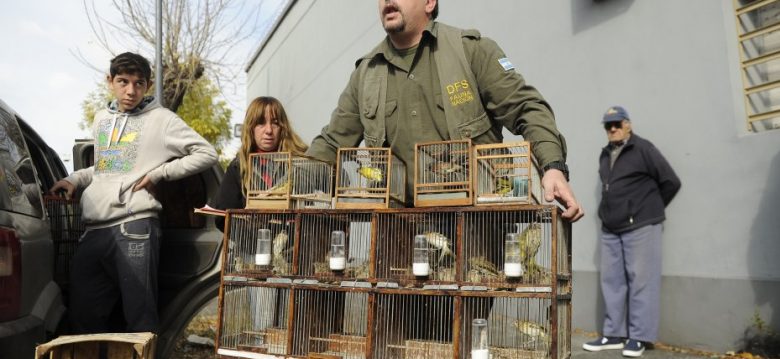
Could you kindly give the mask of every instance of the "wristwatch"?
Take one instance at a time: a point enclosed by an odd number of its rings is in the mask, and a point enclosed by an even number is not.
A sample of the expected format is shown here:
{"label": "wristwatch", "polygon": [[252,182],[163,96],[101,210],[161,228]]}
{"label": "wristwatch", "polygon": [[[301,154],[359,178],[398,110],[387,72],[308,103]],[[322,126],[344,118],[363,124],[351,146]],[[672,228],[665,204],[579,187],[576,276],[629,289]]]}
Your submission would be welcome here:
{"label": "wristwatch", "polygon": [[569,181],[569,171],[568,167],[565,163],[558,161],[553,161],[555,162],[551,162],[544,166],[543,170],[545,174],[548,170],[553,169],[560,170],[564,175],[566,180]]}

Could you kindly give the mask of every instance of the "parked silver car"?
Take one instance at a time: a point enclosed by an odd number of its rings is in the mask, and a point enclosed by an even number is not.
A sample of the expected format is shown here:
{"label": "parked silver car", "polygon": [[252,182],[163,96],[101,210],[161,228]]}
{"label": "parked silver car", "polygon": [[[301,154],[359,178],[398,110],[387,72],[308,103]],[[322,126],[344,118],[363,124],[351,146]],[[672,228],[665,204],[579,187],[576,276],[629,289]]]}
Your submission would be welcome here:
{"label": "parked silver car", "polygon": [[[0,358],[32,358],[36,345],[60,334],[67,334],[67,304],[69,263],[81,232],[78,202],[46,197],[47,190],[58,180],[66,176],[67,172],[59,156],[6,104],[0,100]],[[159,272],[159,300],[160,330],[158,334],[157,353],[159,358],[169,358],[179,335],[193,316],[218,294],[221,259],[222,233],[217,230],[211,218],[193,214],[193,208],[200,208],[216,193],[224,173],[218,165],[209,170],[178,181],[160,183],[156,191],[164,209],[160,216],[163,237],[161,242]],[[74,169],[92,165],[92,142],[79,140],[74,147]]]}

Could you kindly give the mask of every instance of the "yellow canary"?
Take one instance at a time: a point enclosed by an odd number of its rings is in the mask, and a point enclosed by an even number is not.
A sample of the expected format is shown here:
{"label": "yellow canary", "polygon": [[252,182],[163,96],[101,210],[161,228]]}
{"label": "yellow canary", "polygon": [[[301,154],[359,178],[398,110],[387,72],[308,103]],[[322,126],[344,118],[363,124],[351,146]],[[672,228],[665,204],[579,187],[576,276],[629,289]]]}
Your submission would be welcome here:
{"label": "yellow canary", "polygon": [[370,181],[379,182],[383,180],[383,173],[379,168],[367,166],[360,166],[357,171],[360,175]]}
{"label": "yellow canary", "polygon": [[502,195],[506,195],[511,192],[513,188],[512,183],[508,178],[500,177],[496,179],[496,187],[495,194]]}

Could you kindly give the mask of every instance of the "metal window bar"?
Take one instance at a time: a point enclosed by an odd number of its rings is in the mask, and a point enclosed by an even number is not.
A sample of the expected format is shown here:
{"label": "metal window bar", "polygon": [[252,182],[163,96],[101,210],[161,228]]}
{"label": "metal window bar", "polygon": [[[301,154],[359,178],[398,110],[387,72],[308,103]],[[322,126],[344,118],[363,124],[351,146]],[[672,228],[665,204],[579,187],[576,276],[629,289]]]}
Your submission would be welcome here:
{"label": "metal window bar", "polygon": [[773,64],[780,56],[780,1],[776,0],[748,1],[740,0],[733,1],[737,23],[738,41],[740,45],[740,54],[747,120],[748,130],[755,132],[780,128],[780,96],[776,90],[780,87],[780,73],[777,66]]}

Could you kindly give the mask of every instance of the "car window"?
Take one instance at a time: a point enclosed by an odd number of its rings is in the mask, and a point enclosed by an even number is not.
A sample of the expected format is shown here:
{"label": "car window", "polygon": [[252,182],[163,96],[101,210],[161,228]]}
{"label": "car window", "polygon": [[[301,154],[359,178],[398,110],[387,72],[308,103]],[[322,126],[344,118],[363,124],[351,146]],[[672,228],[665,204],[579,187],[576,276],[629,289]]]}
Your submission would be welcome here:
{"label": "car window", "polygon": [[0,108],[0,209],[41,218],[43,211],[41,193],[36,178],[36,173],[30,156],[27,150],[22,133],[17,123],[12,115]]}

